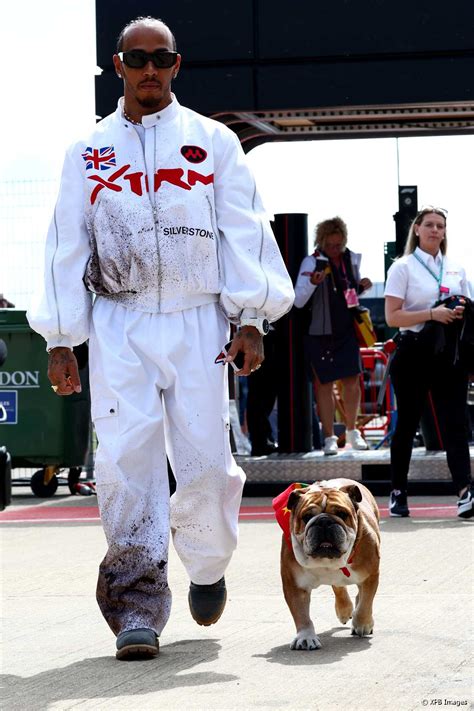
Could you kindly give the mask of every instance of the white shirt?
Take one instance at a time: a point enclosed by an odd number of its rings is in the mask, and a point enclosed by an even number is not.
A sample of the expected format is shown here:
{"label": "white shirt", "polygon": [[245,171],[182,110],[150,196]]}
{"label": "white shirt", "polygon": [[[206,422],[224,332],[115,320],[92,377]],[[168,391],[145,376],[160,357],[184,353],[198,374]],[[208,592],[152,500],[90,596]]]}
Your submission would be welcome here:
{"label": "white shirt", "polygon": [[[457,294],[470,297],[470,291],[465,271],[463,268],[439,252],[435,258],[417,247],[413,254],[403,256],[394,262],[388,271],[384,295],[403,299],[403,309],[407,311],[416,311],[430,309],[438,299]],[[440,294],[437,279],[430,273],[426,267],[436,276],[440,274],[441,265],[443,268],[441,285],[449,289],[449,293]],[[423,321],[410,327],[401,327],[400,331],[409,331],[420,332],[426,322]],[[423,264],[418,261],[415,254],[422,260]]]}

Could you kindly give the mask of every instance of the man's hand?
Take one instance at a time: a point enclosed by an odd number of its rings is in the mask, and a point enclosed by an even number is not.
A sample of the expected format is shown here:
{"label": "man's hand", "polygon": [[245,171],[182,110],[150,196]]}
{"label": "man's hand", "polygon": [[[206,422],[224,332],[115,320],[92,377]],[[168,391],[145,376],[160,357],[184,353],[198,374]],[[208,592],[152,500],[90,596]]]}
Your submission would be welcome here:
{"label": "man's hand", "polygon": [[361,291],[366,291],[371,288],[373,284],[369,278],[362,278],[359,283],[359,288],[360,286]]}
{"label": "man's hand", "polygon": [[61,347],[56,347],[51,350],[48,355],[48,377],[56,393],[59,395],[65,396],[81,392],[81,386],[77,362],[75,355],[69,348]]}
{"label": "man's hand", "polygon": [[233,360],[239,351],[244,352],[244,366],[240,371],[236,371],[238,376],[247,376],[259,368],[264,359],[263,337],[255,327],[251,326],[243,326],[236,334],[233,339],[231,348],[229,350],[226,362]]}

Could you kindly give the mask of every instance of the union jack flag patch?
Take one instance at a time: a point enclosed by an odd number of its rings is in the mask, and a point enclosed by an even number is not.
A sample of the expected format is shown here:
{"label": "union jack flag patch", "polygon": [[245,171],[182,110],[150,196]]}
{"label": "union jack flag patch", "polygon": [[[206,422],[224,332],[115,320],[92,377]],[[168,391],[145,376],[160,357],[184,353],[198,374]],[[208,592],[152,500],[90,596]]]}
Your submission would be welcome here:
{"label": "union jack flag patch", "polygon": [[104,171],[116,166],[116,158],[114,148],[113,146],[98,148],[87,147],[84,153],[81,154],[86,164],[86,169],[91,169]]}

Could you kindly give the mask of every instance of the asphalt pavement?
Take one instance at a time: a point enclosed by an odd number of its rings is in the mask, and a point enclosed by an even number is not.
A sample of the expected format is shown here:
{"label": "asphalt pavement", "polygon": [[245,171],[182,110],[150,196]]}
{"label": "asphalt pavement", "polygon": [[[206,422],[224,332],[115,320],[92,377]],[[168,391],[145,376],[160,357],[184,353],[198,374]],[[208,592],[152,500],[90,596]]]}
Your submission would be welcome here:
{"label": "asphalt pavement", "polygon": [[342,626],[335,616],[332,590],[326,586],[312,592],[312,616],[323,648],[312,652],[291,651],[289,645],[294,633],[292,619],[282,595],[279,573],[280,530],[272,515],[270,498],[243,499],[239,545],[226,575],[229,596],[225,613],[216,625],[206,628],[195,625],[187,606],[188,579],[172,547],[170,553],[170,583],[173,594],[172,616],[161,638],[160,655],[152,661],[117,662],[114,639],[95,604],[96,569],[106,549],[95,497],[70,496],[64,487],[48,500],[34,498],[27,487],[14,488],[12,505],[0,514],[3,627],[2,673],[3,677],[2,709],[25,711],[81,709],[149,711],[280,709],[304,711],[409,710],[439,707],[470,708],[472,701],[473,521],[455,519],[455,497],[411,497],[411,519],[388,519],[386,499],[378,499],[382,514],[382,551],[381,582],[375,600],[373,636],[361,639],[350,636],[350,625]]}

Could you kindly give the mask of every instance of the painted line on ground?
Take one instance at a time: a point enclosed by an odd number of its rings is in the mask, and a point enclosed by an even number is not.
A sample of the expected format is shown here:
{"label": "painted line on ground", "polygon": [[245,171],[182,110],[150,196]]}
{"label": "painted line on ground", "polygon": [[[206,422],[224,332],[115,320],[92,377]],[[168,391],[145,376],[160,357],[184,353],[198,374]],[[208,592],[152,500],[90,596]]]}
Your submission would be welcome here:
{"label": "painted line on ground", "polygon": [[[80,522],[100,522],[98,506],[54,506],[45,504],[37,505],[0,512],[0,523],[57,523]],[[449,504],[417,504],[410,506],[411,518],[440,518],[447,519],[456,517],[456,506]],[[269,506],[242,506],[239,516],[240,520],[259,520],[272,519],[274,515],[273,509]],[[381,519],[389,518],[388,507],[380,507]]]}

